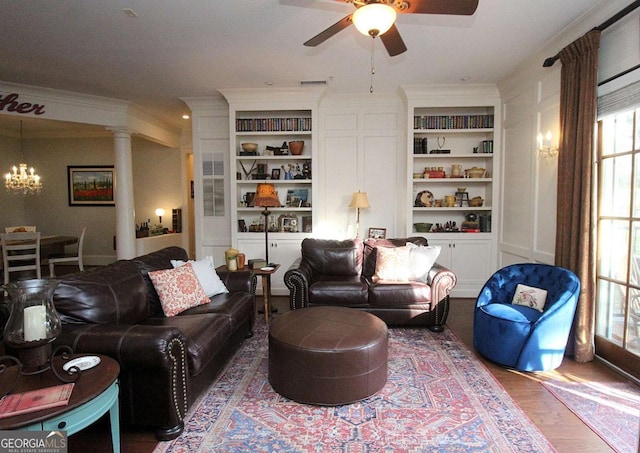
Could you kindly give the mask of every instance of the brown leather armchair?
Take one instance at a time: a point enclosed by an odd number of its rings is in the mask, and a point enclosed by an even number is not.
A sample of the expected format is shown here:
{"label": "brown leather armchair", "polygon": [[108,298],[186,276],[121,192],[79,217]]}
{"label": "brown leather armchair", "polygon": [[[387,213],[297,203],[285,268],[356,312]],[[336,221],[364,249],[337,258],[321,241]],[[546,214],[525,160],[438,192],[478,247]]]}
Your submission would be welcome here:
{"label": "brown leather armchair", "polygon": [[429,271],[426,281],[415,280],[399,283],[382,283],[375,280],[377,247],[394,247],[403,246],[408,242],[424,246],[429,245],[424,237],[409,237],[411,238],[351,240],[339,241],[307,238],[303,240],[301,248],[301,257],[292,264],[285,274],[284,281],[290,292],[290,306],[292,310],[303,307],[324,305],[350,307],[367,311],[380,317],[389,325],[424,325],[435,331],[443,331],[449,308],[449,295],[456,283],[456,276],[452,271],[436,263]]}

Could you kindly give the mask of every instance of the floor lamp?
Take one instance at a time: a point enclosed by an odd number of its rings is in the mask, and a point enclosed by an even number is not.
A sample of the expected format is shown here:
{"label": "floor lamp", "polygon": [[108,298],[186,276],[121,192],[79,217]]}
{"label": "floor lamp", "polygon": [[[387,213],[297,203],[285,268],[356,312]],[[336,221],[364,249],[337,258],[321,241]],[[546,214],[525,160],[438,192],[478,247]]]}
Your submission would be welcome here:
{"label": "floor lamp", "polygon": [[263,207],[262,215],[264,216],[265,246],[265,259],[268,267],[270,264],[268,251],[269,247],[268,242],[268,234],[269,226],[268,217],[271,213],[268,208],[271,207],[281,207],[281,204],[276,192],[273,184],[264,183],[264,184],[257,184],[256,194],[251,204],[256,207]]}
{"label": "floor lamp", "polygon": [[370,208],[370,205],[368,201],[366,192],[362,192],[358,191],[353,193],[351,201],[349,205],[350,208],[356,208],[356,238],[360,237],[359,236],[360,208]]}

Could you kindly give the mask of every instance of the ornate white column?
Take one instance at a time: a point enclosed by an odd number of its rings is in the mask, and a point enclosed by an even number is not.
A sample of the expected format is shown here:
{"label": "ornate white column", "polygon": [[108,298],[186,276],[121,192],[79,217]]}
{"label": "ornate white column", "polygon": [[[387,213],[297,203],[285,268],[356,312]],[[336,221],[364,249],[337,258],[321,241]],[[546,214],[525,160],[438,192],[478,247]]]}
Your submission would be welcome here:
{"label": "ornate white column", "polygon": [[131,130],[124,128],[110,128],[114,135],[114,156],[116,177],[115,194],[116,220],[116,255],[117,259],[130,259],[135,257],[136,250],[135,233],[135,211],[133,181],[132,156],[131,147]]}

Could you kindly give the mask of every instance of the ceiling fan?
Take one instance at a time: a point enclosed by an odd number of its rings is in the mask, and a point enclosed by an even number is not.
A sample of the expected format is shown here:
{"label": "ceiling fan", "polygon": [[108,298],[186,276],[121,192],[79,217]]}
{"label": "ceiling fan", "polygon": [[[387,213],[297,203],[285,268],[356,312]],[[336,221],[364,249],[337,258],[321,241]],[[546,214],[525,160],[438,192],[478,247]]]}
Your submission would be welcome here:
{"label": "ceiling fan", "polygon": [[472,15],[476,11],[479,0],[334,0],[353,4],[356,8],[355,12],[347,16],[304,43],[305,46],[313,47],[317,46],[353,23],[360,32],[373,38],[379,35],[390,56],[394,56],[405,52],[407,48],[394,23],[397,13],[406,14],[436,14],[459,15]]}

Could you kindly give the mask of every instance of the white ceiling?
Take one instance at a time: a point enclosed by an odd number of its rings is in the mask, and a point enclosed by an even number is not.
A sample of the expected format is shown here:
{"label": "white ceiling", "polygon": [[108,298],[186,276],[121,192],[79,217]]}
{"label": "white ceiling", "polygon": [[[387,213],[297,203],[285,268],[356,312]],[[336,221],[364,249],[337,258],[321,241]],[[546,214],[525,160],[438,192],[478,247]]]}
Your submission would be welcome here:
{"label": "white ceiling", "polygon": [[[354,27],[349,27],[316,48],[303,47],[302,43],[353,11],[354,6],[335,0],[0,0],[0,80],[86,93],[130,101],[180,126],[180,115],[188,110],[179,97],[214,95],[218,88],[235,87],[297,86],[303,80],[327,80],[329,89],[336,92],[368,93],[370,84],[371,38],[360,35]],[[480,0],[476,13],[470,17],[435,15],[399,15],[397,26],[408,48],[406,53],[390,58],[378,38],[374,44],[376,73],[372,83],[376,92],[395,92],[400,84],[434,83],[497,82],[578,18],[604,0]],[[136,13],[134,18],[126,13],[127,7]]]}

